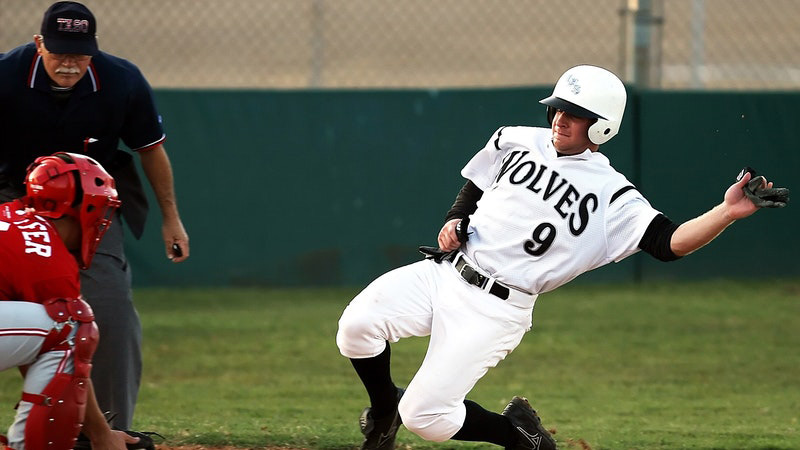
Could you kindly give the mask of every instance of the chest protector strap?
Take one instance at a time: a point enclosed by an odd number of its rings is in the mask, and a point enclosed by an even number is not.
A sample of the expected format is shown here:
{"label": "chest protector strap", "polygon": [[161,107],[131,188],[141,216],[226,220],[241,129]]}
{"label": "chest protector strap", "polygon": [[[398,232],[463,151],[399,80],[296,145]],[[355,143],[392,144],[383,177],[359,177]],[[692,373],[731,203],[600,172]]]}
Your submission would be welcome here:
{"label": "chest protector strap", "polygon": [[[87,394],[87,384],[92,367],[91,360],[97,345],[99,334],[92,311],[88,304],[82,299],[63,299],[59,298],[42,302],[50,317],[60,324],[64,324],[51,339],[49,335],[44,341],[50,348],[43,348],[42,353],[66,350],[68,358],[72,358],[74,368],[72,373],[65,372],[63,363],[51,381],[39,394],[23,393],[22,400],[33,403],[25,428],[25,442],[26,450],[68,450],[73,448],[78,434],[82,427],[85,413]],[[77,329],[74,338],[70,340],[60,336],[65,328],[72,329],[76,325]]]}

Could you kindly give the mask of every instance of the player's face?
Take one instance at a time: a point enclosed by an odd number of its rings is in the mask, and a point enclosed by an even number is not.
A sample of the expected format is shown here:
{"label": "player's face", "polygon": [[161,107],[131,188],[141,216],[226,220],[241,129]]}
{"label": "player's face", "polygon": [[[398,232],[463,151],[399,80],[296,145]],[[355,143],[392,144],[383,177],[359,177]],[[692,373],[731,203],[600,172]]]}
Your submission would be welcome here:
{"label": "player's face", "polygon": [[593,151],[597,150],[599,146],[591,142],[588,137],[588,129],[596,120],[574,116],[562,110],[558,110],[555,115],[552,122],[552,141],[554,146],[560,153],[567,154],[577,154],[589,149]]}
{"label": "player's face", "polygon": [[86,73],[92,57],[88,55],[66,54],[60,54],[50,53],[44,46],[43,40],[39,38],[36,42],[38,52],[42,57],[42,61],[45,69],[48,75],[58,86],[68,88],[74,86]]}

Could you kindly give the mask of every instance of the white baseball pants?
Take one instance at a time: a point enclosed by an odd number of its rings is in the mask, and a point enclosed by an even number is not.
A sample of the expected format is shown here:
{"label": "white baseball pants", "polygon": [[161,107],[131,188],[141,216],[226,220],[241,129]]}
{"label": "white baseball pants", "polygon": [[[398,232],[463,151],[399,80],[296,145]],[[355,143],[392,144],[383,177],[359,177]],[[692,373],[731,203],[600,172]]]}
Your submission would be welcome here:
{"label": "white baseball pants", "polygon": [[462,427],[465,417],[464,399],[481,377],[514,349],[531,326],[533,307],[523,308],[512,305],[463,280],[449,262],[437,263],[427,259],[391,271],[376,279],[351,301],[340,318],[337,344],[342,355],[349,358],[367,358],[379,355],[385,348],[385,341],[396,342],[401,338],[413,336],[430,336],[429,346],[422,365],[409,384],[398,408],[405,427],[428,441],[447,441]]}

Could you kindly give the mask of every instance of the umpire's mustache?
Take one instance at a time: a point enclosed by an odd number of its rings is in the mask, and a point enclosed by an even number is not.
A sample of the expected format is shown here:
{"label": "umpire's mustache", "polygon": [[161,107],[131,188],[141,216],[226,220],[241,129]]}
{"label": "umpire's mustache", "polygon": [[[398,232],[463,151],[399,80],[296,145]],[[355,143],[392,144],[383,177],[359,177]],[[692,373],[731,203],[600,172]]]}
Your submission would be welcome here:
{"label": "umpire's mustache", "polygon": [[55,71],[56,74],[76,74],[80,73],[80,72],[79,68],[73,67],[57,67]]}

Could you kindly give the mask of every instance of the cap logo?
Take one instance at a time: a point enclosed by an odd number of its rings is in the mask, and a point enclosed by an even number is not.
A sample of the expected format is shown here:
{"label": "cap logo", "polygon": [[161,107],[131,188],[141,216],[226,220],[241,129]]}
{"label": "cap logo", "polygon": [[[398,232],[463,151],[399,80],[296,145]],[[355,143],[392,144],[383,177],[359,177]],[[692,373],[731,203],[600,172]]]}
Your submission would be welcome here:
{"label": "cap logo", "polygon": [[581,89],[580,85],[578,84],[579,80],[572,75],[570,75],[567,80],[567,83],[570,87],[571,92],[576,95],[580,93]]}
{"label": "cap logo", "polygon": [[89,20],[85,19],[56,18],[58,25],[58,31],[62,32],[89,33]]}

